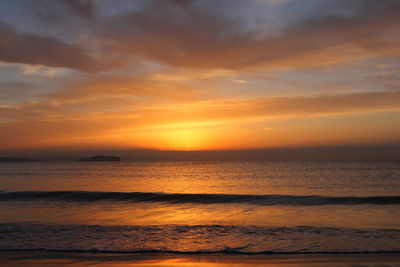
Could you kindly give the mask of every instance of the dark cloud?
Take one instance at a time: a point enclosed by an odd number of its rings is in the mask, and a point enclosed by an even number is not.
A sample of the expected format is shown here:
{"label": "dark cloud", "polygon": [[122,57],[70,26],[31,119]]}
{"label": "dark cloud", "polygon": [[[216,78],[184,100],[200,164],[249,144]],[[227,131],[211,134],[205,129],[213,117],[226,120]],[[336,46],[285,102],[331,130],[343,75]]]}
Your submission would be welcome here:
{"label": "dark cloud", "polygon": [[64,0],[63,2],[67,5],[74,11],[78,13],[78,14],[87,18],[89,18],[93,16],[94,12],[94,6],[92,1],[90,0]]}
{"label": "dark cloud", "polygon": [[[260,37],[263,32],[246,32],[240,31],[240,23],[233,18],[229,18],[223,13],[217,13],[215,9],[194,3],[189,5],[187,1],[178,1],[186,4],[183,10],[180,5],[170,5],[171,1],[149,1],[147,7],[130,13],[98,20],[99,25],[93,33],[111,50],[118,51],[128,57],[152,60],[179,67],[204,68],[211,67],[233,69],[261,66],[272,67],[277,66],[300,67],[306,53],[311,53],[304,65],[324,65],[332,61],[332,57],[337,58],[337,51],[329,54],[330,50],[335,49],[339,46],[351,45],[366,50],[368,55],[378,56],[390,53],[400,54],[397,48],[400,36],[396,30],[400,25],[400,3],[395,1],[355,1],[356,7],[352,15],[320,16],[316,14],[297,23],[289,26],[276,36],[272,37]],[[342,50],[342,61],[349,60],[350,49],[345,47]],[[336,2],[346,7],[342,1]]]}
{"label": "dark cloud", "polygon": [[28,3],[31,10],[30,11],[36,18],[45,23],[49,23],[49,27],[59,26],[61,25],[73,28],[77,27],[80,24],[84,23],[85,20],[91,19],[95,17],[95,3],[91,0],[33,0]]}
{"label": "dark cloud", "polygon": [[[6,25],[1,26],[1,57],[4,61],[65,67],[86,71],[93,71],[113,68],[141,60],[149,60],[176,67],[197,68],[223,68],[227,69],[260,68],[305,67],[326,65],[349,61],[366,57],[387,56],[400,56],[398,45],[400,38],[400,2],[391,0],[375,1],[365,0],[347,1],[339,0],[330,2],[330,6],[339,6],[348,11],[342,14],[328,15],[315,12],[296,22],[288,25],[276,35],[266,34],[268,30],[258,26],[252,30],[243,30],[243,21],[228,14],[227,10],[235,9],[236,1],[188,1],[182,0],[144,1],[136,8],[101,16],[95,13],[96,2],[85,0],[38,1],[41,12],[38,16],[43,19],[49,28],[61,28],[72,41],[66,43],[52,37],[46,37],[38,35],[18,33],[12,28]],[[92,55],[95,51],[98,56],[95,61]],[[111,6],[113,1],[103,3]],[[352,55],[357,50],[357,56]],[[113,58],[113,63],[108,62]]]}
{"label": "dark cloud", "polygon": [[62,67],[76,69],[86,71],[95,71],[105,67],[101,64],[98,64],[83,48],[78,45],[65,43],[53,37],[51,37],[19,32],[11,26],[0,22],[0,61],[15,63],[33,64],[42,65],[53,67]]}

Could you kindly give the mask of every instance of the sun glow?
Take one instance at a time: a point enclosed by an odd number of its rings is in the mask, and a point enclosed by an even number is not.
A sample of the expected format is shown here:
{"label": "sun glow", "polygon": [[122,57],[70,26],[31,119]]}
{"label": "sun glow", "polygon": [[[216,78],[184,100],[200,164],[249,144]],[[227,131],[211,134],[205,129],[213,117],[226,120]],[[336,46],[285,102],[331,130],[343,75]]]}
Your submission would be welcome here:
{"label": "sun glow", "polygon": [[148,146],[152,144],[154,149],[171,150],[197,150],[212,149],[215,145],[215,140],[217,140],[219,135],[218,128],[221,122],[214,122],[200,121],[198,122],[185,122],[168,124],[164,124],[143,128],[140,134],[133,133],[136,137],[140,139],[142,143]]}
{"label": "sun glow", "polygon": [[194,129],[184,129],[182,130],[178,130],[174,131],[166,132],[162,135],[165,143],[165,148],[169,149],[180,150],[194,150],[203,148],[204,146],[208,144],[208,138],[207,134],[204,130]]}

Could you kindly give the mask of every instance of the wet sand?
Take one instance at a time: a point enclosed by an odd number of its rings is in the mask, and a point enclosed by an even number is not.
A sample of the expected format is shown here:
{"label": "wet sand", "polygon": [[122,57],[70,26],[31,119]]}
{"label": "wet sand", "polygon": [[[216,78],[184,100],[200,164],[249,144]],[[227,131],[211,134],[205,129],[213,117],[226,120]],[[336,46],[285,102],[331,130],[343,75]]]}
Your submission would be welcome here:
{"label": "wet sand", "polygon": [[185,255],[173,254],[152,253],[132,254],[111,254],[89,253],[59,252],[33,251],[4,251],[0,253],[0,266],[6,266],[11,267],[18,266],[43,267],[54,266],[69,266],[73,267],[82,266],[116,267],[135,266],[243,266],[276,266],[283,267],[287,266],[294,267],[319,266],[324,267],[343,266],[351,266],[355,267],[368,266],[400,266],[400,253],[378,253],[356,254],[291,254],[269,255],[238,255],[215,253],[217,254],[189,254]]}

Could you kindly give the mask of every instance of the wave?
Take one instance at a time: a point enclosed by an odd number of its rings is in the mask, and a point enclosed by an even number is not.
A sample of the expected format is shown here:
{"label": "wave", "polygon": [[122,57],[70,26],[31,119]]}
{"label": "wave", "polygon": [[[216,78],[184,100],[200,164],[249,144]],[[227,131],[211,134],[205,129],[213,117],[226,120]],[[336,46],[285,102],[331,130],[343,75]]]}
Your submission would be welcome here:
{"label": "wave", "polygon": [[124,225],[117,226],[97,225],[76,225],[20,224],[11,223],[9,224],[0,224],[0,251],[36,250],[51,251],[112,253],[175,253],[184,254],[217,253],[260,254],[346,253],[400,252],[400,230],[336,228],[305,226],[285,227],[244,226],[226,225]]}
{"label": "wave", "polygon": [[44,248],[26,249],[0,249],[0,252],[32,252],[36,251],[51,252],[76,253],[91,253],[114,254],[145,254],[149,253],[176,254],[186,255],[195,254],[227,254],[250,255],[294,255],[327,254],[383,254],[400,253],[400,250],[369,250],[361,251],[363,250],[353,251],[309,251],[259,251],[249,252],[237,250],[236,248],[230,248],[229,247],[219,250],[200,250],[190,251],[168,250],[149,249],[147,250],[112,250],[90,249],[48,249]]}
{"label": "wave", "polygon": [[187,203],[200,204],[250,204],[266,206],[279,205],[313,206],[324,205],[389,205],[400,204],[400,196],[323,196],[313,195],[309,196],[289,195],[249,195],[227,194],[199,194],[159,193],[137,192],[107,192],[85,191],[0,191],[0,201],[21,201],[42,200],[53,201],[76,202],[94,202],[101,201],[124,202],[162,202],[172,204],[183,204]]}

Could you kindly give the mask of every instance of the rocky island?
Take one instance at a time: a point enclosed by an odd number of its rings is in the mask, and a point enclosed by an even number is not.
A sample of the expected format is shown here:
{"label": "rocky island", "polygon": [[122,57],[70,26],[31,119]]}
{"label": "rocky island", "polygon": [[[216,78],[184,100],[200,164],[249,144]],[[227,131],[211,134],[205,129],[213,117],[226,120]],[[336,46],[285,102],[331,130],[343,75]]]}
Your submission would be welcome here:
{"label": "rocky island", "polygon": [[116,156],[98,155],[87,158],[80,159],[77,161],[82,161],[99,162],[116,162],[121,161],[120,157]]}

